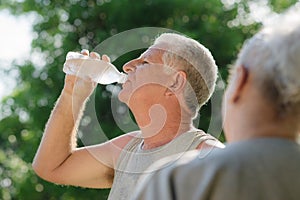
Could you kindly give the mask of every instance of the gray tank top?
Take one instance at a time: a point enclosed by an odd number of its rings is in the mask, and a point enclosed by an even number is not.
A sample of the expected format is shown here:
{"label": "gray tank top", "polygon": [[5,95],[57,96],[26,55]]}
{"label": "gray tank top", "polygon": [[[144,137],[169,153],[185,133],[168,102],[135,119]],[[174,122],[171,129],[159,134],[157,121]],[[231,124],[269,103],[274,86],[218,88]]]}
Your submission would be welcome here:
{"label": "gray tank top", "polygon": [[[146,150],[142,149],[143,143],[143,138],[137,136],[130,141],[125,147],[122,151],[119,157],[116,167],[115,171],[113,184],[108,198],[110,200],[127,200],[134,191],[137,185],[138,180],[143,174],[153,172],[148,167],[156,161],[160,159],[171,155],[176,154],[180,157],[187,151],[196,149],[202,141],[210,140],[217,141],[215,142],[220,143],[217,139],[208,134],[204,133],[203,131],[199,130],[200,131],[187,132],[180,135],[170,142],[162,146],[155,148]],[[176,161],[177,159],[173,160]]]}

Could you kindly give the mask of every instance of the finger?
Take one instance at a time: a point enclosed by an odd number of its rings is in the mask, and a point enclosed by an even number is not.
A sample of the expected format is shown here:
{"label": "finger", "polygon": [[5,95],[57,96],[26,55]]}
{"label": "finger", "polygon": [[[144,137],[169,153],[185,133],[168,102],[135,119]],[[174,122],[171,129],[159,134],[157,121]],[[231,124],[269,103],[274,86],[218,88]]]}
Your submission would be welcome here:
{"label": "finger", "polygon": [[81,54],[86,55],[88,56],[89,54],[89,50],[85,49],[82,49],[81,52]]}
{"label": "finger", "polygon": [[100,55],[96,52],[91,52],[90,55],[91,58],[96,59],[100,59]]}
{"label": "finger", "polygon": [[108,62],[110,62],[110,58],[106,55],[104,55],[106,54],[102,55],[102,60]]}

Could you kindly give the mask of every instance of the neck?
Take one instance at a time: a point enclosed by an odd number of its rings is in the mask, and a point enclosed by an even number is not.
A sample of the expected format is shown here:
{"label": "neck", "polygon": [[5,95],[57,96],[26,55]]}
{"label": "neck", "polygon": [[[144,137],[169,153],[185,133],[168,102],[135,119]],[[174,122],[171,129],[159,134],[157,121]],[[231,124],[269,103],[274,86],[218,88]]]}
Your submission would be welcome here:
{"label": "neck", "polygon": [[185,123],[187,124],[182,123],[178,128],[178,125],[174,126],[167,124],[158,132],[155,133],[157,134],[152,134],[154,133],[148,130],[150,129],[145,129],[143,128],[141,129],[144,140],[143,150],[144,149],[149,149],[158,147],[166,144],[170,142],[175,138],[184,133],[190,131],[195,130],[197,129],[190,124],[191,123]]}
{"label": "neck", "polygon": [[240,127],[235,127],[235,128],[232,132],[229,137],[227,137],[228,142],[235,142],[253,139],[262,138],[277,138],[288,139],[294,141],[296,141],[297,137],[295,136],[298,135],[294,132],[289,130],[288,128],[284,130],[278,126],[274,126],[273,124],[266,124],[256,123],[255,126],[248,124],[249,125],[244,125],[244,127],[238,126]]}
{"label": "neck", "polygon": [[142,137],[144,138],[144,144],[143,149],[149,149],[161,146],[168,143],[181,134],[193,130],[197,130],[193,125],[193,121],[191,116],[187,113],[181,110],[181,108],[179,107],[168,108],[167,106],[164,107],[157,104],[151,107],[151,109],[147,109],[146,112],[142,112],[139,110],[135,116],[137,122],[140,128],[142,133]]}
{"label": "neck", "polygon": [[232,113],[233,115],[231,122],[230,130],[226,131],[227,132],[226,137],[228,142],[233,142],[251,139],[257,138],[274,137],[293,140],[296,141],[297,135],[297,128],[293,124],[293,120],[288,117],[279,117],[272,107],[264,103],[271,103],[267,102],[260,102],[261,104],[258,103],[253,106],[250,105],[253,103],[246,104],[236,109],[236,111]]}

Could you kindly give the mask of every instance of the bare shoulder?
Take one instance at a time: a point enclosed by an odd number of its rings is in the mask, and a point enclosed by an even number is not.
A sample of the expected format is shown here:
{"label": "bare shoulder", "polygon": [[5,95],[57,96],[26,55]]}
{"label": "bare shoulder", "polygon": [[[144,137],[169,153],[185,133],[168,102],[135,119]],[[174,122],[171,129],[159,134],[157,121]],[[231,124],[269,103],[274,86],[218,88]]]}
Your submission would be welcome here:
{"label": "bare shoulder", "polygon": [[127,145],[129,141],[136,137],[139,137],[140,133],[140,131],[133,131],[115,138],[107,142],[111,143],[109,144],[115,146],[121,149],[122,149]]}
{"label": "bare shoulder", "polygon": [[140,131],[135,131],[119,136],[108,141],[104,143],[96,145],[86,147],[86,148],[89,152],[93,152],[93,155],[96,155],[96,157],[101,157],[102,160],[106,158],[105,162],[112,168],[114,168],[121,152],[124,148],[133,138],[138,137],[139,137]]}
{"label": "bare shoulder", "polygon": [[221,149],[225,148],[225,145],[222,143],[218,141],[211,140],[207,140],[203,142],[198,145],[197,149],[201,149],[214,148],[221,148]]}
{"label": "bare shoulder", "polygon": [[204,141],[199,144],[197,148],[198,149],[216,148],[225,148],[225,145],[223,143],[213,136],[199,129],[198,132],[202,133],[203,134],[205,139],[204,140]]}

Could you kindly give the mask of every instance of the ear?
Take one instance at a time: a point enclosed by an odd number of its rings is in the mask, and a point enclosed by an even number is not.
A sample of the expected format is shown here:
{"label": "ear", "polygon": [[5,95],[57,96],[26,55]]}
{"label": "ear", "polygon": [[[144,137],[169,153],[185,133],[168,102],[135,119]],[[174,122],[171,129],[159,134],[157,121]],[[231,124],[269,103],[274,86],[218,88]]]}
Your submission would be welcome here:
{"label": "ear", "polygon": [[174,93],[177,93],[183,90],[187,82],[186,73],[183,71],[178,71],[173,75],[172,80],[172,81],[169,87],[166,91],[165,95],[168,96],[174,95]]}
{"label": "ear", "polygon": [[237,68],[236,74],[234,79],[234,83],[231,99],[234,103],[238,101],[239,100],[243,90],[247,82],[249,77],[249,73],[247,68],[245,66],[241,66]]}

